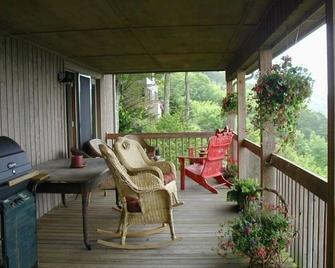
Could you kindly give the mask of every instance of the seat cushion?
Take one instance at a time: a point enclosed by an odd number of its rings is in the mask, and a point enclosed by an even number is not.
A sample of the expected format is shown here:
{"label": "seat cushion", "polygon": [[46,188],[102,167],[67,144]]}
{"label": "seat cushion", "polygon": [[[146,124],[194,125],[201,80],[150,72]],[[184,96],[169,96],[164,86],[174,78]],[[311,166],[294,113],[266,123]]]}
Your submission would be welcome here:
{"label": "seat cushion", "polygon": [[166,185],[172,181],[176,179],[174,174],[172,172],[170,173],[163,174],[164,180],[164,184]]}
{"label": "seat cushion", "polygon": [[141,212],[141,208],[140,206],[139,199],[135,198],[136,197],[126,196],[127,208],[128,211],[131,212]]}

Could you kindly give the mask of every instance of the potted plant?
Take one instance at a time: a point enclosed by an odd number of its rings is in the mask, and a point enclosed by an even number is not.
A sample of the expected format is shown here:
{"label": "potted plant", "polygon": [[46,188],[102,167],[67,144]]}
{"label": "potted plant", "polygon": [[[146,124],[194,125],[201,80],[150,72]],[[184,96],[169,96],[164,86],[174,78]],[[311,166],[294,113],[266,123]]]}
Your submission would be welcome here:
{"label": "potted plant", "polygon": [[222,105],[221,110],[222,116],[225,116],[226,114],[233,113],[237,113],[238,99],[238,97],[237,92],[232,92],[234,93],[229,93],[224,97],[222,101]]}
{"label": "potted plant", "polygon": [[238,167],[237,164],[231,163],[228,162],[226,166],[223,168],[223,172],[222,172],[225,179],[226,179],[230,182],[233,183],[237,176],[238,171]]}
{"label": "potted plant", "polygon": [[233,187],[227,194],[227,200],[230,201],[236,201],[238,206],[239,211],[240,210],[244,209],[251,199],[251,201],[256,199],[260,196],[260,192],[258,190],[260,187],[258,183],[255,179],[250,178],[248,179],[235,179],[233,182]]}
{"label": "potted plant", "polygon": [[286,261],[284,252],[286,248],[291,241],[295,237],[296,233],[293,229],[291,222],[287,215],[287,206],[285,202],[281,205],[276,206],[264,205],[258,199],[256,202],[252,202],[244,212],[240,216],[229,223],[228,230],[223,230],[222,227],[219,231],[219,242],[218,246],[220,254],[225,255],[230,252],[244,255],[250,257],[250,267],[280,267]]}
{"label": "potted plant", "polygon": [[286,145],[288,141],[294,140],[297,123],[300,114],[312,92],[312,87],[313,81],[307,69],[298,66],[293,66],[290,56],[284,56],[280,64],[274,64],[268,72],[260,76],[254,88],[252,88],[255,105],[249,108],[253,113],[252,123],[256,128],[264,129],[265,123],[271,123],[274,127],[274,133],[281,141],[282,145]]}

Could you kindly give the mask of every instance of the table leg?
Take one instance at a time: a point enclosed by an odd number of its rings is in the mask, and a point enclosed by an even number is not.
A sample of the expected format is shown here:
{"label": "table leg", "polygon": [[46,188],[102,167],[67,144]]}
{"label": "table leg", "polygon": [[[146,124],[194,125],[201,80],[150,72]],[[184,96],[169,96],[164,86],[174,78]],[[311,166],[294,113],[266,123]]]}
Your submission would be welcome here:
{"label": "table leg", "polygon": [[61,197],[63,206],[66,207],[67,207],[66,198],[66,197],[65,193],[61,193]]}
{"label": "table leg", "polygon": [[115,189],[115,193],[116,203],[117,207],[120,209],[123,207],[120,205],[119,196],[117,189]]}
{"label": "table leg", "polygon": [[83,227],[83,231],[84,243],[87,249],[90,250],[91,250],[91,246],[89,242],[88,233],[88,221],[87,216],[89,200],[89,192],[88,192],[85,190],[83,190],[81,194],[82,196],[82,213]]}
{"label": "table leg", "polygon": [[180,176],[181,190],[185,190],[185,160],[183,158],[179,158],[180,168]]}

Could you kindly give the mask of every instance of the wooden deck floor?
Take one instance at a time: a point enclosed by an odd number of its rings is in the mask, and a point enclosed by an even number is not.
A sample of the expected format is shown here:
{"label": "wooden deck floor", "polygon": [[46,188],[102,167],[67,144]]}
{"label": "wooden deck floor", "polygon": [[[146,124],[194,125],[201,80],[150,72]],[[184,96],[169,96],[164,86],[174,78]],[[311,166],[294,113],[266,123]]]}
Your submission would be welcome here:
{"label": "wooden deck floor", "polygon": [[[176,234],[184,239],[171,246],[155,250],[118,250],[104,247],[92,241],[93,251],[87,251],[82,244],[82,237],[80,200],[72,201],[67,208],[60,207],[53,210],[39,220],[38,236],[39,248],[39,263],[41,268],[45,267],[64,268],[62,267],[81,268],[94,267],[98,268],[113,267],[134,267],[138,268],[149,267],[179,267],[183,268],[190,267],[209,267],[213,268],[220,267],[248,267],[248,260],[232,256],[225,258],[218,256],[215,249],[217,242],[216,233],[221,223],[234,216],[232,204],[225,202],[226,190],[222,190],[219,195],[212,194],[192,182],[188,182],[187,192],[180,192],[180,198],[186,202],[183,206],[174,209]],[[114,204],[114,193],[109,193],[108,197],[103,197],[102,193],[98,192],[94,194],[90,205],[89,216],[90,236],[92,240],[102,237],[95,232],[97,227],[106,228],[116,228],[119,214],[111,209]],[[150,237],[150,241],[156,241],[160,239],[170,239],[168,231],[161,234]]]}

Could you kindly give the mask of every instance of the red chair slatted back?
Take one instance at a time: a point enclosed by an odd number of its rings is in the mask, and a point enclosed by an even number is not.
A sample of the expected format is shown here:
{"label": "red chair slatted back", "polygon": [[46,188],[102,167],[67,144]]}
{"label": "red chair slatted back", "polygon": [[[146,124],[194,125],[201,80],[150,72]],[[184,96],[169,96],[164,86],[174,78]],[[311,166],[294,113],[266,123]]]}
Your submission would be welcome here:
{"label": "red chair slatted back", "polygon": [[208,146],[208,153],[207,158],[204,163],[204,166],[201,173],[201,177],[208,178],[222,175],[222,162],[226,156],[233,138],[233,134],[230,130],[223,132],[217,132],[216,135],[210,138]]}

